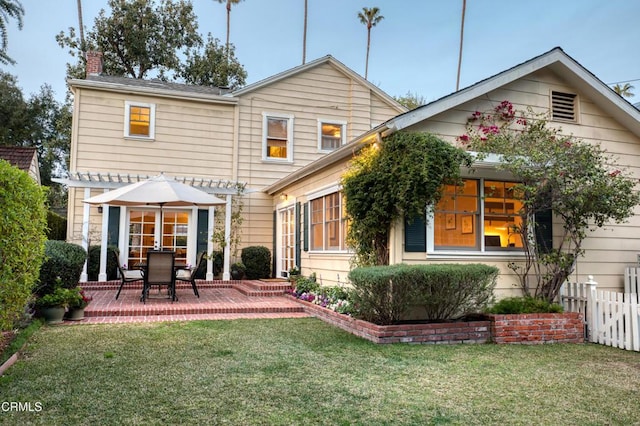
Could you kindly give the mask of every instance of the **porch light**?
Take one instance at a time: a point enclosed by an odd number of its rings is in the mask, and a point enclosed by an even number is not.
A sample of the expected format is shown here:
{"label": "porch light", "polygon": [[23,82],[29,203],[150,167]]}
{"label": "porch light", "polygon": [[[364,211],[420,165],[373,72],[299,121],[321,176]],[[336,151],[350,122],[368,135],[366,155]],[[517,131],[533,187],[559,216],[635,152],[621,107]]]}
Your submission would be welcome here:
{"label": "porch light", "polygon": [[97,207],[97,210],[99,214],[102,214],[103,212],[103,205],[102,207],[101,205]]}
{"label": "porch light", "polygon": [[280,193],[280,198],[282,201],[286,201],[288,199],[288,195],[286,193],[282,193],[281,195]]}

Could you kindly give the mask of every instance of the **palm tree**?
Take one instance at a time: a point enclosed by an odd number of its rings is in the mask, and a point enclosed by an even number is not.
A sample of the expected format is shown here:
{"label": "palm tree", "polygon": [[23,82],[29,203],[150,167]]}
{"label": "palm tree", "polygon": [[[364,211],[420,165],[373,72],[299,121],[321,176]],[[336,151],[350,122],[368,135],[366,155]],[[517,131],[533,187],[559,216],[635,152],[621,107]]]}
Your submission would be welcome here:
{"label": "palm tree", "polygon": [[457,74],[456,87],[456,91],[459,91],[459,86],[461,70],[462,54],[463,48],[464,26],[466,7],[466,0],[463,0],[462,9],[461,27],[460,32],[460,39],[459,56]]}
{"label": "palm tree", "polygon": [[217,2],[221,4],[226,3],[227,16],[226,45],[227,52],[229,51],[230,39],[230,18],[231,8],[233,4],[237,4],[244,0],[216,0]]}
{"label": "palm tree", "polygon": [[618,83],[613,86],[613,90],[619,95],[623,97],[629,98],[634,96],[634,94],[630,92],[635,87],[629,83],[626,83],[622,86]]}
{"label": "palm tree", "polygon": [[22,18],[24,14],[24,10],[19,0],[0,0],[0,63],[5,64],[15,64],[15,61],[7,55],[8,42],[7,25],[10,18],[16,19],[18,23],[18,28],[22,30],[23,22]]}
{"label": "palm tree", "polygon": [[358,17],[362,24],[366,25],[367,29],[367,48],[366,59],[365,76],[366,80],[368,76],[368,66],[370,46],[370,40],[371,28],[377,25],[385,17],[380,14],[380,9],[377,7],[368,8],[364,7],[361,12],[358,13]]}
{"label": "palm tree", "polygon": [[84,56],[85,52],[85,45],[84,30],[83,26],[82,9],[82,4],[81,0],[77,0],[78,22],[79,20],[79,33],[81,50]]}
{"label": "palm tree", "polygon": [[308,0],[304,0],[304,19],[303,40],[303,47],[302,60],[302,64],[305,64],[306,60],[306,48],[307,30],[307,26],[308,4]]}

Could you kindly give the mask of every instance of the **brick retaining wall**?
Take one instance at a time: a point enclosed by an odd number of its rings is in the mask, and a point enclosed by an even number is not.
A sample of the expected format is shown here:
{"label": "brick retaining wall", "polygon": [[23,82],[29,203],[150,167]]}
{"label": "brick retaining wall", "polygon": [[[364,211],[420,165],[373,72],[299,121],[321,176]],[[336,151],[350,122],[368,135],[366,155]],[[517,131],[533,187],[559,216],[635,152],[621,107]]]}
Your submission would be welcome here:
{"label": "brick retaining wall", "polygon": [[309,302],[296,299],[303,306],[306,312],[326,322],[353,334],[379,344],[396,343],[445,344],[474,343],[525,344],[560,343],[584,343],[584,325],[580,313],[506,315],[486,315],[486,320],[459,322],[420,324],[408,324],[383,326],[360,320],[338,313]]}

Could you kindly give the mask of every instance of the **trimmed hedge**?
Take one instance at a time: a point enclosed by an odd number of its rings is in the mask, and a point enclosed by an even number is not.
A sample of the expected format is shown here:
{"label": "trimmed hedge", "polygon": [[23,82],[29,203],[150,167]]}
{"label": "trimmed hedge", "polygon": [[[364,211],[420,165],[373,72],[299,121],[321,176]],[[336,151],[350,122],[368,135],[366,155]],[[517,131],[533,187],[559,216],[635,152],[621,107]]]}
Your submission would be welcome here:
{"label": "trimmed hedge", "polygon": [[261,246],[252,246],[242,249],[241,256],[242,262],[246,268],[245,274],[247,279],[252,279],[269,278],[271,275],[271,254],[268,248]]}
{"label": "trimmed hedge", "polygon": [[352,297],[358,311],[357,316],[361,319],[381,325],[393,324],[401,321],[412,307],[422,308],[425,321],[438,321],[455,319],[468,314],[483,311],[493,300],[493,292],[499,271],[496,267],[480,264],[400,265],[394,265],[356,268],[350,272],[349,278],[354,288]]}
{"label": "trimmed hedge", "polygon": [[45,192],[27,173],[12,166],[6,161],[0,159],[0,331],[11,330],[23,315],[34,285],[37,280],[44,253],[46,219]]}
{"label": "trimmed hedge", "polygon": [[[88,260],[87,273],[89,281],[97,281],[99,276],[100,264],[100,258],[101,246],[90,246],[88,253]],[[112,253],[118,250],[116,246],[107,246],[107,263],[106,268],[107,280],[113,280],[117,279],[117,268],[118,266]]]}
{"label": "trimmed hedge", "polygon": [[496,314],[518,314],[541,313],[563,313],[563,308],[560,304],[550,303],[545,300],[539,299],[529,296],[524,296],[522,297],[513,297],[502,299],[488,310],[489,313]]}
{"label": "trimmed hedge", "polygon": [[77,287],[87,255],[86,251],[81,246],[63,241],[50,240],[45,243],[45,259],[40,270],[40,276],[39,285],[35,292],[40,296],[53,292],[59,279],[62,287],[67,288]]}

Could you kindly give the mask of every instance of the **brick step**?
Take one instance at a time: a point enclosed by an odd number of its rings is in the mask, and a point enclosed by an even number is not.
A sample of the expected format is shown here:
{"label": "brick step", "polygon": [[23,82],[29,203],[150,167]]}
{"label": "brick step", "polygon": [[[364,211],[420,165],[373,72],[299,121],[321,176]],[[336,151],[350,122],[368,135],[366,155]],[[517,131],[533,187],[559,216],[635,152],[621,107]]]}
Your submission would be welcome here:
{"label": "brick step", "polygon": [[[80,283],[80,287],[86,290],[116,290],[120,287],[121,281],[117,280],[102,282],[90,282]],[[214,280],[212,281],[196,280],[196,284],[198,288],[233,288],[233,284],[241,281],[232,281]],[[142,289],[142,280],[124,284],[123,290],[128,289]],[[176,289],[192,288],[189,282],[176,281]]]}
{"label": "brick step", "polygon": [[254,284],[257,282],[242,281],[234,283],[233,288],[243,294],[250,297],[270,297],[283,296],[288,288],[291,288],[288,286],[282,286],[264,285]]}
{"label": "brick step", "polygon": [[230,314],[251,314],[284,313],[300,313],[304,312],[304,306],[279,306],[275,305],[269,306],[204,306],[200,307],[192,306],[180,306],[180,301],[173,303],[167,300],[167,304],[159,305],[145,305],[141,303],[140,306],[131,308],[123,307],[111,309],[107,308],[85,309],[85,318],[121,316],[123,317],[136,316],[177,315]]}
{"label": "brick step", "polygon": [[255,291],[261,291],[266,292],[277,291],[281,294],[285,292],[291,288],[289,281],[277,280],[272,281],[254,280],[243,280],[241,281],[234,281],[234,287],[241,285],[245,288],[249,288]]}

